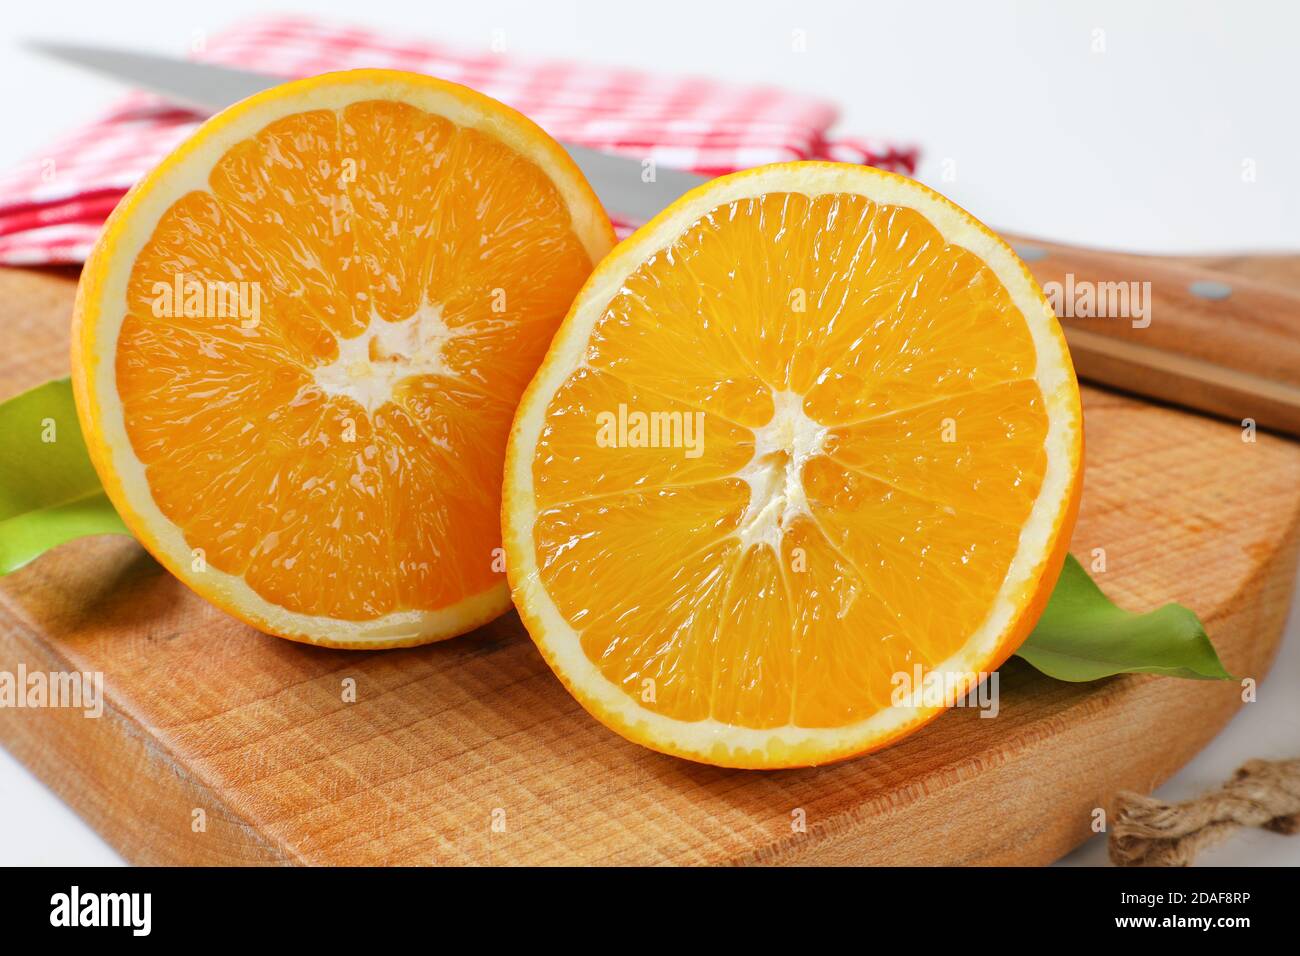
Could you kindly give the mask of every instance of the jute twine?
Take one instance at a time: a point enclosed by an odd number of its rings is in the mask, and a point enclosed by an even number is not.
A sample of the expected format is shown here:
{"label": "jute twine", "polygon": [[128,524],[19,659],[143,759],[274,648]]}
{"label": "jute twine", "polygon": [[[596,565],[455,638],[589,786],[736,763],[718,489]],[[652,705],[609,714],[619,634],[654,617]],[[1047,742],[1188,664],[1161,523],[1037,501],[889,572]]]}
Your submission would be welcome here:
{"label": "jute twine", "polygon": [[1117,794],[1108,852],[1113,863],[1120,866],[1188,866],[1200,850],[1223,840],[1240,827],[1260,827],[1290,836],[1300,830],[1300,759],[1273,761],[1253,759],[1244,764],[1231,779],[1216,790],[1187,802],[1172,804],[1127,791]]}

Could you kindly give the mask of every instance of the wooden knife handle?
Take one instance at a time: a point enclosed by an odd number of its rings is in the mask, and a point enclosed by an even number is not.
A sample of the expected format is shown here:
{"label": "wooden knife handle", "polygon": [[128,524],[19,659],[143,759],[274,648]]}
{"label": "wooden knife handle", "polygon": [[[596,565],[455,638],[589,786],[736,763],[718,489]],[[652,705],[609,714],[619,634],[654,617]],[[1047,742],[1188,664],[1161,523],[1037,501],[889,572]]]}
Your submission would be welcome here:
{"label": "wooden knife handle", "polygon": [[1206,265],[1204,260],[1098,251],[1008,236],[1050,298],[1061,320],[1079,376],[1096,383],[1188,407],[1238,422],[1251,418],[1258,426],[1300,437],[1300,294],[1292,288],[1250,276],[1251,268],[1234,259],[1231,272]]}

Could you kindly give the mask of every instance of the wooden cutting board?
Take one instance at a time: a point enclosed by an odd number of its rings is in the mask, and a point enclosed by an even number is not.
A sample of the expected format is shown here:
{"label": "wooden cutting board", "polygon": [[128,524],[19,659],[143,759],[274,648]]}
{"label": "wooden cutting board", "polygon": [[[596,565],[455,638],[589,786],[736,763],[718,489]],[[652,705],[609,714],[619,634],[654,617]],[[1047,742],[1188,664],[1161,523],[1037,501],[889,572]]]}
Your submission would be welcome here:
{"label": "wooden cutting board", "polygon": [[[722,770],[663,756],[625,742],[590,719],[552,676],[513,615],[463,638],[415,650],[362,653],[319,650],[263,636],[208,606],[158,567],[134,542],[120,537],[75,541],[0,582],[0,669],[103,671],[107,711],[96,721],[69,710],[0,710],[0,740],[132,862],[380,864],[757,863],[1038,864],[1054,860],[1090,836],[1091,814],[1122,788],[1149,792],[1205,745],[1241,705],[1239,685],[1136,676],[1077,686],[1050,680],[1014,658],[1003,670],[998,718],[955,709],[892,749],[831,767],[766,773]],[[1087,469],[1082,512],[1072,549],[1088,563],[1094,547],[1106,549],[1107,570],[1097,580],[1122,605],[1141,611],[1177,599],[1200,613],[1231,672],[1262,679],[1273,656],[1290,601],[1300,538],[1300,444],[1261,432],[1247,444],[1238,426],[1088,388],[1085,392]],[[68,274],[0,271],[0,399],[66,370],[66,327],[74,287]],[[343,702],[342,686],[356,681],[356,703]]]}

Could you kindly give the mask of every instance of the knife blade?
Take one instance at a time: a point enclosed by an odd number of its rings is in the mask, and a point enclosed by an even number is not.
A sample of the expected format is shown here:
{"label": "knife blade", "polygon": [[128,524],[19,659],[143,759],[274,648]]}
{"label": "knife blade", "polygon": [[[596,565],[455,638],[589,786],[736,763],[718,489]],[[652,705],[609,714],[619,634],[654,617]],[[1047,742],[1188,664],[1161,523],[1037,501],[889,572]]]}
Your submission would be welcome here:
{"label": "knife blade", "polygon": [[[123,81],[204,114],[216,112],[265,89],[287,82],[290,78],[154,54],[33,39],[24,44],[34,52]],[[655,165],[652,176],[640,160],[567,143],[562,143],[608,211],[621,219],[639,223],[648,220],[685,193],[710,179],[687,171]]]}

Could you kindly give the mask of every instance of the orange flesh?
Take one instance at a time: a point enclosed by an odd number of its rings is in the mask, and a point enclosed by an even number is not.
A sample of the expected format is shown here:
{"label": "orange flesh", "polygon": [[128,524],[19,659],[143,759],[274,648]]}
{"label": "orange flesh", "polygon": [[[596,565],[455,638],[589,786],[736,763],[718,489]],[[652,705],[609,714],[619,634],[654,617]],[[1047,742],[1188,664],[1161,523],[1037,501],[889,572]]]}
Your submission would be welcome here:
{"label": "orange flesh", "polygon": [[[551,400],[532,466],[538,513],[533,533],[541,582],[599,670],[645,708],[685,722],[706,719],[748,728],[844,726],[891,705],[892,675],[938,664],[962,648],[991,610],[1042,482],[1048,421],[1035,375],[1035,349],[1023,318],[999,280],[975,255],[945,243],[920,213],[850,195],[770,194],[717,207],[633,272],[597,319],[585,359]],[[703,413],[703,444],[695,458],[682,447],[639,447],[631,427],[619,447],[605,447],[596,437],[621,407],[630,413]],[[662,438],[686,438],[671,418]]]}
{"label": "orange flesh", "polygon": [[[190,192],[169,208],[134,264],[114,366],[128,434],[158,506],[210,566],[244,578],[261,597],[295,612],[364,621],[398,610],[443,608],[499,583],[499,493],[507,432],[517,400],[592,264],[573,230],[561,196],[541,169],[491,137],[398,102],[372,101],[288,116],[231,149],[210,173],[208,189]],[[178,273],[204,290],[226,281],[258,284],[260,321],[246,329],[239,314],[188,314],[179,306],[155,310],[162,284],[174,287]]]}

